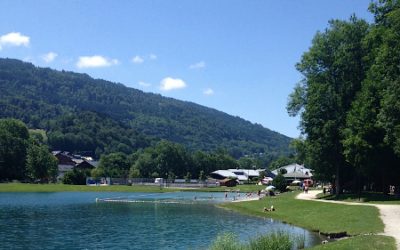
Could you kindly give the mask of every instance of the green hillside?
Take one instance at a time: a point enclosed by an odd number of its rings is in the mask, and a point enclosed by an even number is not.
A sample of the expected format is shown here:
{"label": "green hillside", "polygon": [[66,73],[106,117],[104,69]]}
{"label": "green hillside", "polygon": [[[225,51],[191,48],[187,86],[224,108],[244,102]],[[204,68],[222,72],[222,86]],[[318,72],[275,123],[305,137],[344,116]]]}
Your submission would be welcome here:
{"label": "green hillside", "polygon": [[157,94],[145,93],[139,90],[127,87],[121,84],[92,78],[88,75],[36,67],[32,64],[12,59],[0,59],[0,118],[12,117],[23,120],[30,128],[43,129],[47,131],[48,140],[51,148],[80,152],[84,151],[98,155],[102,153],[120,151],[128,153],[135,149],[147,146],[161,139],[165,139],[182,144],[192,150],[212,151],[221,148],[226,148],[234,157],[239,157],[245,154],[264,153],[271,155],[276,155],[288,152],[289,138],[261,126],[216,110],[192,103],[164,97]]}

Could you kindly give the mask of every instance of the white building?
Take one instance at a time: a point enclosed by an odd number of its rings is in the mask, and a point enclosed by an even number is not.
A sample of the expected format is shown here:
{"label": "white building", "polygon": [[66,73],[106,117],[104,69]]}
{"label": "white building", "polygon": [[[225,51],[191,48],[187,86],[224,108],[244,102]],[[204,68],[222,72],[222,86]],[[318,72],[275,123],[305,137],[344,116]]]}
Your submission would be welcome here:
{"label": "white building", "polygon": [[229,169],[227,170],[218,170],[211,173],[210,176],[216,179],[235,178],[240,182],[242,183],[247,181],[250,180],[255,177],[259,177],[260,172],[265,170],[261,169],[256,170],[250,169]]}
{"label": "white building", "polygon": [[292,180],[290,181],[297,180],[301,180],[308,179],[312,178],[313,174],[311,169],[304,167],[304,165],[300,165],[296,163],[294,163],[289,165],[281,167],[272,171],[273,174],[277,175],[284,169],[286,173],[283,174],[283,176],[288,180]]}

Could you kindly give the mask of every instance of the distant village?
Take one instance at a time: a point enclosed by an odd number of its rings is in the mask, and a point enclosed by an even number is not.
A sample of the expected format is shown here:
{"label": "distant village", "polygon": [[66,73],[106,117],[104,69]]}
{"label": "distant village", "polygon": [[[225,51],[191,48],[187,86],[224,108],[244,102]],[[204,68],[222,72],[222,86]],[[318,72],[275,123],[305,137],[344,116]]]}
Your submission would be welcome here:
{"label": "distant village", "polygon": [[[196,180],[192,180],[188,183],[183,179],[175,179],[167,184],[171,186],[191,186],[195,187],[202,186],[234,186],[258,180],[258,184],[263,185],[269,185],[275,177],[280,173],[284,176],[288,185],[294,184],[299,185],[306,180],[313,178],[312,170],[301,165],[295,163],[280,167],[274,170],[264,169],[235,169],[217,170],[208,174],[209,178],[203,182]],[[74,154],[64,151],[53,151],[52,154],[58,159],[58,174],[57,179],[61,180],[67,172],[75,170],[91,170],[97,167],[100,162],[93,160],[92,157]],[[158,185],[167,181],[162,178],[153,178],[149,179],[139,178],[114,178],[104,177],[99,179],[91,178],[87,178],[86,185],[118,185],[141,184],[151,184]],[[261,173],[263,173],[263,178],[259,179]]]}

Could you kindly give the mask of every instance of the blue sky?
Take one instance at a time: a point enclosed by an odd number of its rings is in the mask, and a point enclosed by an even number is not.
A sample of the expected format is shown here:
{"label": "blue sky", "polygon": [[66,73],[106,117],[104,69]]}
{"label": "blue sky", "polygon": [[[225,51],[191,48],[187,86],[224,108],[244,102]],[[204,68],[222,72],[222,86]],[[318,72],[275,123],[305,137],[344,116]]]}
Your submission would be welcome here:
{"label": "blue sky", "polygon": [[0,57],[18,58],[40,66],[86,73],[93,77],[122,83],[130,87],[208,106],[262,125],[268,128],[292,137],[299,137],[298,118],[290,118],[285,109],[288,96],[301,76],[295,69],[295,65],[311,44],[311,40],[317,31],[326,29],[329,19],[348,19],[352,13],[371,22],[372,16],[367,10],[370,0],[298,0],[294,1],[284,0],[275,1],[263,0],[207,0],[103,1],[1,0],[0,5]]}

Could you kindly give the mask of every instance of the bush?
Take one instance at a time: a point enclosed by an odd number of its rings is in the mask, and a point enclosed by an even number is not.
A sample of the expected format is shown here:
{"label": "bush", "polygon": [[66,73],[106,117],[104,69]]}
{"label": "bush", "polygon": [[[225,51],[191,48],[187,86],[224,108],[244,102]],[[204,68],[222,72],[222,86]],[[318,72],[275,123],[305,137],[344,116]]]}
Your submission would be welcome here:
{"label": "bush", "polygon": [[273,179],[272,184],[272,185],[276,187],[279,191],[283,192],[287,191],[286,190],[287,185],[286,180],[282,174],[279,174]]}
{"label": "bush", "polygon": [[262,236],[261,236],[251,240],[249,244],[249,248],[247,249],[256,250],[291,250],[292,248],[293,243],[288,234],[280,233],[274,233]]}
{"label": "bush", "polygon": [[86,183],[86,177],[89,176],[89,171],[81,170],[75,170],[75,169],[72,171],[66,172],[62,180],[63,184],[83,185],[87,184]]}
{"label": "bush", "polygon": [[243,249],[237,239],[236,235],[232,233],[224,233],[224,234],[217,236],[216,240],[213,243],[210,248],[210,250],[238,250]]}
{"label": "bush", "polygon": [[299,237],[290,237],[287,233],[281,232],[276,232],[261,236],[251,239],[249,243],[240,243],[237,236],[231,233],[226,233],[218,236],[216,240],[213,243],[210,248],[212,250],[290,250],[294,248],[297,249],[304,247],[304,240]]}

